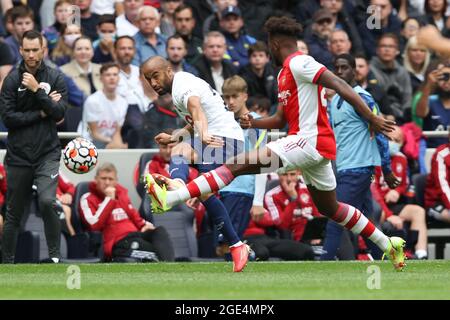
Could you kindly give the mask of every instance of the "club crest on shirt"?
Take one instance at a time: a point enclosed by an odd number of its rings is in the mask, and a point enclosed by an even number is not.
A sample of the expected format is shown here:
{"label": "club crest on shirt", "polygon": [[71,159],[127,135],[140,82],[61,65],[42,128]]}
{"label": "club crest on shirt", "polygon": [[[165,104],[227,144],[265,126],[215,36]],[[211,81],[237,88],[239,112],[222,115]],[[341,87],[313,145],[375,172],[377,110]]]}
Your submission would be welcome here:
{"label": "club crest on shirt", "polygon": [[310,199],[309,195],[305,193],[302,193],[300,196],[301,201],[304,203],[308,203]]}
{"label": "club crest on shirt", "polygon": [[280,103],[284,106],[286,106],[288,102],[288,100],[291,95],[290,90],[282,90],[278,95],[278,99]]}

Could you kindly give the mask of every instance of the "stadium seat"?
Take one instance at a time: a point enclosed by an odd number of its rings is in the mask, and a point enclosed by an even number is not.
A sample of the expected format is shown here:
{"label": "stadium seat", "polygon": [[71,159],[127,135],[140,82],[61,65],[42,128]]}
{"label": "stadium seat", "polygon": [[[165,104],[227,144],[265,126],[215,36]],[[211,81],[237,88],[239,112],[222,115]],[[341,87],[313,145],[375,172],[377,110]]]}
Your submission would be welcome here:
{"label": "stadium seat", "polygon": [[417,204],[423,207],[424,205],[425,191],[427,175],[425,174],[416,174],[412,176],[412,181],[415,189],[415,193]]}
{"label": "stadium seat", "polygon": [[175,208],[176,210],[167,212],[161,215],[154,215],[154,226],[163,226],[167,231],[172,241],[175,252],[175,259],[178,260],[190,261],[194,258],[198,256],[197,240],[196,239],[193,227],[194,212],[184,204]]}
{"label": "stadium seat", "polygon": [[[138,166],[139,177],[141,177],[145,169],[145,165],[152,159],[155,154],[156,153],[150,152],[146,152],[141,155]],[[143,199],[145,194],[144,186],[144,182],[143,184],[139,178],[137,186],[136,184],[136,190],[139,196]]]}

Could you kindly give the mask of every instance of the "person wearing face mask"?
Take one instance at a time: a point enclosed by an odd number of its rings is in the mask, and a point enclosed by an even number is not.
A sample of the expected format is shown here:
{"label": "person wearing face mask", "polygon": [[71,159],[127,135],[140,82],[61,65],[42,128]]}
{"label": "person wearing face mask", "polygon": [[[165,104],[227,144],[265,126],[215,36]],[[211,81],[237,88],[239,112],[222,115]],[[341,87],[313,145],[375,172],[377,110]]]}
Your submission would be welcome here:
{"label": "person wearing face mask", "polygon": [[114,43],[116,39],[116,28],[114,15],[107,14],[100,16],[99,21],[97,25],[97,32],[99,36],[99,39],[93,42],[94,52],[93,62],[101,64],[108,62],[112,62],[114,59]]}
{"label": "person wearing face mask", "polygon": [[390,189],[385,181],[381,168],[377,167],[375,171],[375,178],[372,187],[372,192],[375,200],[380,206],[382,210],[380,223],[383,223],[383,227],[387,233],[391,232],[391,235],[403,232],[404,226],[404,222],[411,222],[410,230],[418,232],[417,242],[414,247],[415,252],[413,258],[423,259],[427,259],[427,229],[424,208],[414,204],[409,204],[407,192],[409,186],[408,169],[408,164],[406,156],[400,151],[404,141],[404,136],[400,127],[396,127],[396,129],[390,136],[389,147],[389,151],[391,159],[391,167],[394,174],[400,180],[400,184],[394,189]]}
{"label": "person wearing face mask", "polygon": [[70,25],[65,25],[62,27],[61,34],[63,36],[59,37],[59,38],[55,47],[52,51],[50,55],[51,60],[57,65],[61,66],[69,62],[71,58],[72,54],[73,42],[82,35],[80,27],[74,24]]}
{"label": "person wearing face mask", "polygon": [[63,28],[66,24],[67,19],[70,13],[71,6],[72,4],[71,0],[57,0],[54,5],[54,12],[55,21],[52,25],[47,27],[42,30],[42,33],[47,40],[48,44],[48,49],[50,54],[58,42]]}

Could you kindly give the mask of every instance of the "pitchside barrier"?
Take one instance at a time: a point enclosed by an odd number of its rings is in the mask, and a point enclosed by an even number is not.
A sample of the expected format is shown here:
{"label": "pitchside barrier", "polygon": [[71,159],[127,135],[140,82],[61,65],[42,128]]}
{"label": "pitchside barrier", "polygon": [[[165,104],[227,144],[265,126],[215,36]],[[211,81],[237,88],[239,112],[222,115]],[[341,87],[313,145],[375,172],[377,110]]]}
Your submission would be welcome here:
{"label": "pitchside barrier", "polygon": [[[146,152],[157,153],[159,149],[123,149],[119,150],[99,149],[99,164],[106,162],[114,163],[118,170],[118,178],[121,184],[129,190],[129,195],[134,207],[139,208],[141,200],[137,192],[133,181],[134,171],[141,155]],[[429,241],[431,242],[429,246],[429,252],[430,258],[443,258],[450,259],[450,229],[429,229]],[[82,181],[89,181],[95,178],[95,169],[86,174],[77,174],[73,173],[66,168],[61,159],[61,169],[64,175],[66,175],[72,183],[76,184]],[[423,134],[427,137],[448,137],[448,131],[424,131]],[[79,134],[75,132],[61,132],[57,134],[60,138],[65,140],[79,137]],[[426,160],[427,171],[429,172],[431,159],[435,149],[427,149],[425,158]],[[285,132],[269,132],[269,140],[275,140],[285,135]],[[0,150],[0,161],[3,162],[6,150]],[[6,138],[7,134],[2,132],[0,135],[0,139]]]}

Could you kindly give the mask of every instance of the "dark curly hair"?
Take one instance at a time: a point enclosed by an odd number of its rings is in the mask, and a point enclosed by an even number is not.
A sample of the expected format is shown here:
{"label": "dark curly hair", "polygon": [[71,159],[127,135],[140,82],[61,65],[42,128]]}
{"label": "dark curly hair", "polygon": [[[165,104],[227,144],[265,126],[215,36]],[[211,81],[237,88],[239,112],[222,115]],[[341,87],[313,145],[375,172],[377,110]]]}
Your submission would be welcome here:
{"label": "dark curly hair", "polygon": [[302,31],[302,26],[293,19],[285,16],[280,17],[272,17],[267,20],[264,26],[265,30],[270,36],[281,35],[297,39]]}

